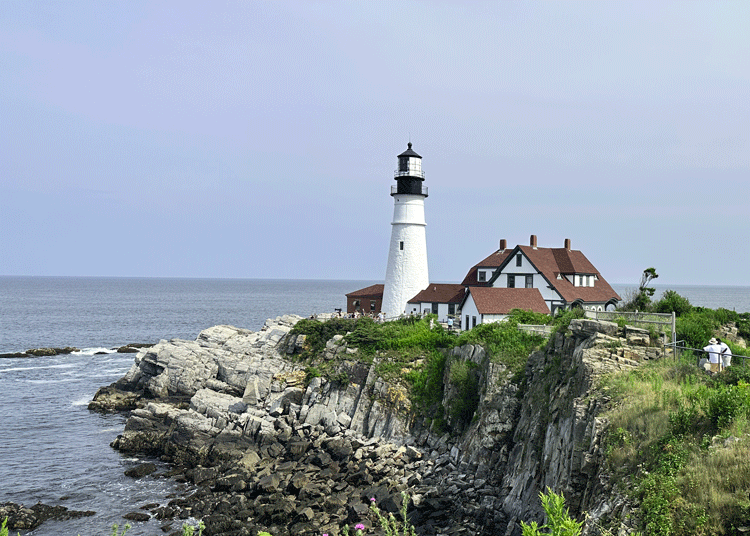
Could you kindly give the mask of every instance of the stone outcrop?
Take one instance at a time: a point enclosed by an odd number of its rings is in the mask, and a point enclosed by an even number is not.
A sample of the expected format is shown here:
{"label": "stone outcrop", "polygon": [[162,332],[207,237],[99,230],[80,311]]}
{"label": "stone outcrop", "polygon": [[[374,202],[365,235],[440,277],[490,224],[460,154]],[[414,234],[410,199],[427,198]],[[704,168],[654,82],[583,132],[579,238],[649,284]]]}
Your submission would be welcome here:
{"label": "stone outcrop", "polygon": [[79,349],[74,347],[45,347],[41,348],[37,348],[24,351],[26,352],[4,353],[0,354],[0,358],[9,358],[32,357],[49,357],[59,355],[69,354],[73,352],[79,351]]}
{"label": "stone outcrop", "polygon": [[[124,431],[112,445],[120,451],[156,455],[174,465],[176,477],[196,487],[193,494],[152,509],[150,515],[164,520],[187,516],[204,519],[208,534],[254,534],[265,529],[275,535],[337,533],[345,523],[372,522],[366,518],[371,497],[386,511],[398,511],[403,491],[411,498],[409,513],[421,536],[443,534],[520,535],[519,520],[543,520],[538,494],[548,488],[564,493],[573,516],[588,513],[585,532],[592,535],[599,524],[624,528],[629,506],[611,487],[603,466],[602,439],[607,423],[599,416],[609,400],[595,388],[601,375],[634,368],[642,361],[659,357],[661,349],[649,347],[648,332],[585,319],[571,321],[569,332],[555,334],[545,351],[536,351],[529,357],[524,382],[517,384],[507,368],[490,360],[483,348],[469,345],[451,350],[446,360],[470,362],[479,393],[476,417],[461,435],[438,433],[413,416],[404,387],[378,378],[375,366],[356,361],[356,352],[339,335],[327,343],[323,357],[338,362],[341,382],[315,378],[306,383],[304,369],[291,357],[305,347],[305,336],[288,334],[300,317],[286,316],[268,321],[258,333],[228,326],[209,327],[194,341],[163,341],[138,353],[128,374],[114,385],[99,391],[90,407],[99,411],[128,408],[131,412]],[[447,380],[442,403],[448,408],[458,394]]]}
{"label": "stone outcrop", "polygon": [[82,511],[70,510],[62,506],[52,506],[38,503],[30,507],[26,507],[15,503],[8,502],[4,503],[0,503],[0,523],[7,518],[7,527],[10,531],[23,530],[27,531],[35,529],[45,521],[51,519],[62,521],[76,518],[93,516],[96,513],[92,511]]}

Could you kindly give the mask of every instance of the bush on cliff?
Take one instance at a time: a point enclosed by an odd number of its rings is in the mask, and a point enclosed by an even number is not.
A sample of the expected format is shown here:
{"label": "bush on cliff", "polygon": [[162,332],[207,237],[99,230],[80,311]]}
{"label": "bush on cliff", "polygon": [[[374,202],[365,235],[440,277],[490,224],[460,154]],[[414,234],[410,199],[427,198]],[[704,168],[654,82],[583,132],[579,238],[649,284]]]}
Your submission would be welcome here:
{"label": "bush on cliff", "polygon": [[[571,518],[568,510],[565,506],[565,501],[562,493],[558,494],[554,493],[551,489],[547,488],[547,493],[540,492],[540,497],[547,519],[547,523],[540,528],[535,520],[530,524],[521,521],[522,536],[541,536],[545,534],[552,536],[580,536],[582,529],[583,522],[578,522]],[[541,533],[539,529],[543,529],[549,532]]]}
{"label": "bush on cliff", "polygon": [[681,316],[691,312],[693,308],[688,299],[682,296],[673,290],[666,290],[658,301],[654,303],[652,308],[655,313],[668,313],[675,312],[676,316]]}
{"label": "bush on cliff", "polygon": [[290,332],[293,334],[302,334],[306,336],[306,346],[300,358],[304,359],[316,356],[324,350],[327,342],[336,335],[343,335],[354,329],[356,322],[363,319],[333,318],[326,321],[319,321],[315,319],[303,319],[296,323]]}
{"label": "bush on cliff", "polygon": [[458,347],[467,344],[481,345],[493,361],[503,363],[514,373],[520,373],[525,367],[529,354],[535,349],[542,345],[548,339],[544,336],[519,330],[517,318],[511,315],[506,321],[479,325],[468,331],[462,332],[455,344]]}

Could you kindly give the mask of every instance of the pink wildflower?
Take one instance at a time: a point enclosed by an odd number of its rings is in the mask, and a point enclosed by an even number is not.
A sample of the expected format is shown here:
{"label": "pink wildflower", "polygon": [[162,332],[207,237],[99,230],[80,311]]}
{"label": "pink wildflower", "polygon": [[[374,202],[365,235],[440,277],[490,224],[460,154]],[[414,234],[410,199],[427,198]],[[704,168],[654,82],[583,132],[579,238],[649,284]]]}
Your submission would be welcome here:
{"label": "pink wildflower", "polygon": [[375,501],[376,503],[376,499],[375,497],[371,497],[370,500],[370,501],[374,503]]}
{"label": "pink wildflower", "polygon": [[355,529],[358,530],[364,530],[365,528],[364,524],[358,523],[360,524],[355,525]]}

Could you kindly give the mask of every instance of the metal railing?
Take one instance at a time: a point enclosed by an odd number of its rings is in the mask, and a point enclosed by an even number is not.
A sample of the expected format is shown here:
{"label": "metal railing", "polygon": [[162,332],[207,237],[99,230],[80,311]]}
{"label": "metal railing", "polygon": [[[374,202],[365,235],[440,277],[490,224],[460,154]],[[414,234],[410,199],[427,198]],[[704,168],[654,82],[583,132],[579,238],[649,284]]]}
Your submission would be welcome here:
{"label": "metal railing", "polygon": [[399,194],[406,195],[422,195],[426,197],[428,196],[428,187],[423,185],[418,185],[412,189],[418,190],[420,191],[399,191],[398,185],[391,185],[391,195]]}

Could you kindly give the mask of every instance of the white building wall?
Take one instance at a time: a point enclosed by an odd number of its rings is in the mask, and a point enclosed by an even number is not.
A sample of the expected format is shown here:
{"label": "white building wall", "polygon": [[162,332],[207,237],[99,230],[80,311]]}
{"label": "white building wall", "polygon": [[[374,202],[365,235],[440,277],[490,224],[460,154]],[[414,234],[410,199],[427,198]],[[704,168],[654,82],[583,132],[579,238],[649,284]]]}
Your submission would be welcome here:
{"label": "white building wall", "polygon": [[[478,326],[481,322],[481,315],[479,314],[475,304],[473,298],[470,293],[463,305],[461,312],[461,325],[463,330],[471,329],[472,325],[472,317],[476,317]],[[466,318],[468,314],[469,320],[467,325]]]}
{"label": "white building wall", "polygon": [[[416,304],[410,303],[407,304],[407,313],[411,313],[414,308],[416,312],[427,313],[432,313],[432,302],[421,302],[420,304]],[[437,317],[438,315],[438,321],[443,322],[447,321],[449,308],[448,304],[444,303],[439,303]]]}
{"label": "white building wall", "polygon": [[424,197],[420,195],[408,195],[400,194],[394,197],[394,212],[391,239],[385,281],[382,309],[387,318],[394,318],[406,312],[407,301],[429,286],[426,240],[426,225],[424,213]]}
{"label": "white building wall", "polygon": [[507,274],[516,275],[515,288],[525,288],[525,275],[533,274],[533,288],[537,288],[540,292],[543,299],[549,303],[552,300],[560,300],[561,297],[557,291],[548,288],[549,284],[542,274],[537,272],[525,256],[522,256],[522,266],[516,266],[515,256],[504,269],[495,281],[492,287],[503,288],[507,288]]}
{"label": "white building wall", "polygon": [[490,323],[503,321],[507,319],[508,315],[496,314],[498,315],[490,314],[485,314],[487,315],[483,315],[483,318],[482,323]]}

